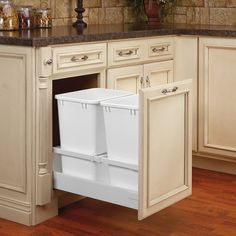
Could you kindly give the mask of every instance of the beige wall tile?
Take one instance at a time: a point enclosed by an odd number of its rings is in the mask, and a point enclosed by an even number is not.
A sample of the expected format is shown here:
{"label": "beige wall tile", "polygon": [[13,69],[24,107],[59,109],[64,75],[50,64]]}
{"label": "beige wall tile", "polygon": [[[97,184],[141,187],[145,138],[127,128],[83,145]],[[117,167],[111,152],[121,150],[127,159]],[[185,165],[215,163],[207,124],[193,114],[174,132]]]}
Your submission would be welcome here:
{"label": "beige wall tile", "polygon": [[123,23],[124,16],[123,9],[124,8],[118,7],[115,7],[111,8],[106,8],[105,13],[105,22],[108,24]]}
{"label": "beige wall tile", "polygon": [[175,15],[174,18],[174,22],[176,22],[186,24],[187,20],[187,19],[186,15]]}
{"label": "beige wall tile", "polygon": [[210,11],[210,24],[218,24],[223,25],[227,23],[229,25],[236,25],[236,8],[227,8],[229,9],[223,8],[211,8]]}
{"label": "beige wall tile", "polygon": [[[177,23],[202,24],[207,24],[236,25],[236,0],[177,0],[177,6],[165,18],[165,22],[170,23],[174,22]],[[99,24],[122,23],[131,23],[136,21],[137,17],[132,15],[132,11],[128,4],[131,0],[84,0],[84,6],[86,10],[84,14],[84,20],[90,24]],[[75,0],[12,0],[17,5],[33,5],[33,7],[51,7],[52,9],[53,25],[71,25],[73,21],[75,21],[76,14],[74,11],[77,1]]]}

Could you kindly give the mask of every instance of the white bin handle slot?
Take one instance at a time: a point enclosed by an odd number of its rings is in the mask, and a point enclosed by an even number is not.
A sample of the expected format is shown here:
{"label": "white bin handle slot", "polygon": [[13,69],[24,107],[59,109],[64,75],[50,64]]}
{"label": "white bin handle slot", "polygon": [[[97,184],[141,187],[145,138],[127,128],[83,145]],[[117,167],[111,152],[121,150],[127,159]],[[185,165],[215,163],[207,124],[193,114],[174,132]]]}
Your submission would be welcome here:
{"label": "white bin handle slot", "polygon": [[107,112],[111,112],[111,107],[108,107],[104,106],[104,111]]}
{"label": "white bin handle slot", "polygon": [[64,100],[59,100],[59,104],[62,105],[64,105]]}
{"label": "white bin handle slot", "polygon": [[87,109],[87,107],[88,107],[86,103],[81,103],[82,109]]}
{"label": "white bin handle slot", "polygon": [[136,116],[137,114],[137,110],[130,110],[130,114]]}

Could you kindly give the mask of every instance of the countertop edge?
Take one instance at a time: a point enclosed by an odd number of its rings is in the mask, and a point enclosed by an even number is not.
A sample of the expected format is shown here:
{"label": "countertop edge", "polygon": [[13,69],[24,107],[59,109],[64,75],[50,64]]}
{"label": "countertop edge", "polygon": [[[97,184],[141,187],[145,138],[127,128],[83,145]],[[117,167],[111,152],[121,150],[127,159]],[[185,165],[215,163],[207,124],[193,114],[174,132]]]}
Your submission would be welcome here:
{"label": "countertop edge", "polygon": [[[164,26],[156,29],[154,28],[148,28],[132,29],[132,27],[126,31],[116,31],[118,32],[112,30],[107,32],[95,32],[83,34],[84,33],[72,34],[67,34],[55,36],[51,33],[53,35],[47,36],[32,36],[28,38],[20,35],[16,36],[12,36],[14,33],[7,35],[7,33],[3,34],[0,38],[0,44],[3,45],[21,46],[38,47],[44,47],[52,45],[66,44],[81,43],[86,42],[105,41],[123,39],[136,38],[145,37],[149,37],[173,35],[205,36],[226,37],[236,37],[236,27],[224,26],[219,26],[218,30],[217,27],[207,26],[203,27],[199,26],[198,27],[189,25],[178,26],[172,25]],[[70,29],[69,25],[67,29]],[[100,27],[99,25],[96,27]]]}

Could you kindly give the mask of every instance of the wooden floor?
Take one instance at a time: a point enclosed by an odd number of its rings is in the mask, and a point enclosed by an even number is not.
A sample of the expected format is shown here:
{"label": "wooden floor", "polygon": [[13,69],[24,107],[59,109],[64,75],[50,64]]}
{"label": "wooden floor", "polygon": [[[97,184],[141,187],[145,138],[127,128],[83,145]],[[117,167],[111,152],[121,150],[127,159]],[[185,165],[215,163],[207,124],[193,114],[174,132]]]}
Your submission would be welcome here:
{"label": "wooden floor", "polygon": [[187,199],[180,202],[140,222],[137,221],[137,215],[136,211],[103,202],[90,199],[85,199],[60,210],[60,215],[36,227],[27,227],[4,220],[0,220],[0,236],[93,236],[97,235],[106,236],[197,236],[236,236],[236,176],[217,173],[198,169],[193,169],[193,195]]}

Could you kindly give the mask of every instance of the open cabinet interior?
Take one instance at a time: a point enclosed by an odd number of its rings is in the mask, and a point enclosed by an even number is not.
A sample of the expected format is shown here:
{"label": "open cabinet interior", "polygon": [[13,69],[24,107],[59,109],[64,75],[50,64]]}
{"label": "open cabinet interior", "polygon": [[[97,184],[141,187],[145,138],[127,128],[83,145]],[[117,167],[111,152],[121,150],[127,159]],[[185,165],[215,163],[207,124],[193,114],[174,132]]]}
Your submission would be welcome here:
{"label": "open cabinet interior", "polygon": [[[191,180],[192,157],[191,134],[192,121],[191,100],[191,81],[183,81],[175,83],[139,90],[139,98],[138,109],[131,106],[121,108],[114,104],[110,106],[106,104],[101,107],[104,117],[106,112],[113,115],[117,120],[112,126],[118,128],[113,133],[117,135],[122,141],[117,143],[117,148],[115,144],[112,145],[118,150],[123,148],[122,144],[129,132],[133,134],[129,138],[131,141],[136,140],[135,152],[137,163],[128,161],[113,159],[108,155],[110,151],[97,155],[90,155],[60,148],[57,109],[56,101],[54,100],[53,141],[54,145],[54,188],[72,193],[97,199],[117,204],[138,210],[139,219],[142,219],[169,206],[191,194],[192,185]],[[81,81],[74,86],[73,83],[74,77],[69,84],[65,82],[69,79],[55,81],[53,85],[54,95],[61,93],[74,91],[87,88],[97,87],[96,77],[91,76],[88,80],[92,80],[87,84]],[[128,116],[119,116],[124,110],[128,110]],[[67,101],[59,101],[60,106],[67,106]],[[89,105],[79,104],[83,109],[87,110]],[[136,122],[136,129],[128,129]],[[127,132],[121,137],[121,133],[119,133],[122,129]],[[104,121],[96,116],[96,120],[100,123]],[[131,116],[131,123],[126,123],[126,119],[130,119]],[[129,158],[130,153],[126,156]]]}
{"label": "open cabinet interior", "polygon": [[55,95],[58,94],[76,91],[86,89],[92,88],[96,88],[99,86],[98,79],[98,74],[89,74],[91,75],[87,75],[76,77],[74,77],[62,79],[53,80],[52,88],[53,94],[52,100],[53,102],[53,124],[52,122],[53,128],[53,147],[60,146],[60,139],[59,126],[58,113],[57,100],[55,99]]}

